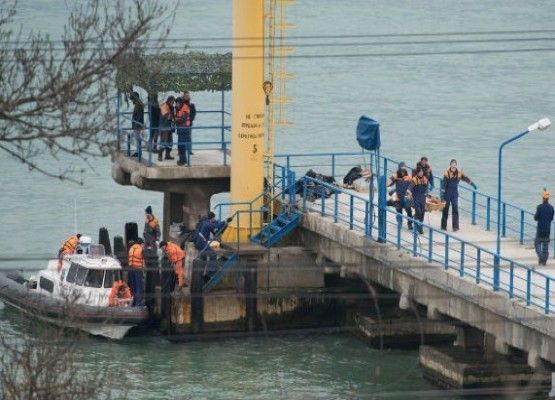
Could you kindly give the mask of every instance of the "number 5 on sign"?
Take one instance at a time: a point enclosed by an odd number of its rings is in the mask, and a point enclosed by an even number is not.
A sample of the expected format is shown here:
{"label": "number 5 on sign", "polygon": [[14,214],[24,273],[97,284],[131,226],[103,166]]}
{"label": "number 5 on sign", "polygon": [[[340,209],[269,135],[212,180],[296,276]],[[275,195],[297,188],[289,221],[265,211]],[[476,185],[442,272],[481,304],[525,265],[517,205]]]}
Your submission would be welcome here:
{"label": "number 5 on sign", "polygon": [[255,144],[254,143],[253,148],[252,150],[253,154],[257,153],[258,149],[257,151],[257,144]]}

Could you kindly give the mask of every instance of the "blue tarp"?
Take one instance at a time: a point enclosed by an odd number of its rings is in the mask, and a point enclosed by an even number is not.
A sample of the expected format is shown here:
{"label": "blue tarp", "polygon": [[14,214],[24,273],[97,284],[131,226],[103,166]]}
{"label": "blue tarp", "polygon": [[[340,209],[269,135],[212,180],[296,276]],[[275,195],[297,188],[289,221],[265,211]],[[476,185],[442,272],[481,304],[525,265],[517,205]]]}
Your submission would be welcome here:
{"label": "blue tarp", "polygon": [[357,141],[361,147],[367,150],[378,150],[381,144],[380,139],[380,134],[379,123],[371,118],[365,116],[361,116],[358,122],[356,133]]}

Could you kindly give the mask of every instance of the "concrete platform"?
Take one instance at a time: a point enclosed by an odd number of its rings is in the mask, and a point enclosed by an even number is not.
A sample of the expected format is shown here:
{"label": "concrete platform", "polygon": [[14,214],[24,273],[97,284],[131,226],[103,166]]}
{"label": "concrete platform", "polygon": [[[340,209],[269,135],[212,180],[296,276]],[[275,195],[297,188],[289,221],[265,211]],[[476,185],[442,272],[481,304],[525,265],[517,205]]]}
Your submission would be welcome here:
{"label": "concrete platform", "polygon": [[[486,357],[482,351],[469,351],[457,346],[442,347],[425,345],[420,347],[419,362],[424,372],[424,376],[444,388],[453,389],[481,388],[504,387],[507,394],[512,392],[517,393],[519,388],[536,388],[543,387],[550,388],[551,374],[536,372],[525,363],[511,363],[501,355]],[[507,398],[516,398],[509,395]]]}
{"label": "concrete platform", "polygon": [[[145,157],[140,163],[136,157],[128,157],[126,153],[114,153],[113,158],[112,174],[115,181],[124,185],[134,185],[140,187],[143,181],[152,180],[169,180],[230,178],[230,166],[231,158],[229,150],[227,151],[226,162],[224,166],[224,154],[223,150],[195,150],[190,166],[178,166],[177,161],[178,157],[177,150],[173,149],[171,153],[175,160],[168,160],[158,161],[157,157],[153,153],[152,165],[147,167],[147,160]],[[127,180],[125,174],[130,175]]]}
{"label": "concrete platform", "polygon": [[452,325],[439,321],[432,321],[425,318],[418,319],[414,316],[405,316],[398,318],[391,318],[385,317],[381,319],[374,318],[356,313],[353,321],[357,329],[359,335],[373,346],[378,346],[382,345],[386,347],[399,348],[416,348],[422,344],[443,343],[453,343],[456,337],[456,328]]}

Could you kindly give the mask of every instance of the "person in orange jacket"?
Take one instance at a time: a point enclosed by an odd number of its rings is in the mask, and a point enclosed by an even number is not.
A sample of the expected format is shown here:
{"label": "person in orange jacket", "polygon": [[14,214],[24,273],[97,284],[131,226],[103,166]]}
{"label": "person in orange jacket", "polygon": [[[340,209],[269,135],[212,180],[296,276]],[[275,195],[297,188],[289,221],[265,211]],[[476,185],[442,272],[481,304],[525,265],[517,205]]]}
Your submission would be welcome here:
{"label": "person in orange jacket", "polygon": [[81,234],[78,234],[71,236],[65,241],[61,247],[58,252],[58,260],[57,271],[59,274],[62,267],[62,265],[64,255],[74,254],[81,238]]}
{"label": "person in orange jacket", "polygon": [[183,287],[184,283],[184,267],[185,253],[178,245],[171,242],[162,241],[159,246],[164,252],[170,263],[172,263],[174,267],[174,270],[179,288]]}
{"label": "person in orange jacket", "polygon": [[108,305],[112,307],[115,306],[128,306],[132,298],[131,292],[127,284],[122,280],[116,280],[112,286],[108,301]]}
{"label": "person in orange jacket", "polygon": [[128,264],[129,268],[128,275],[128,279],[133,295],[133,306],[140,306],[142,302],[144,280],[143,276],[144,266],[144,256],[143,245],[144,241],[140,238],[129,248],[128,255]]}

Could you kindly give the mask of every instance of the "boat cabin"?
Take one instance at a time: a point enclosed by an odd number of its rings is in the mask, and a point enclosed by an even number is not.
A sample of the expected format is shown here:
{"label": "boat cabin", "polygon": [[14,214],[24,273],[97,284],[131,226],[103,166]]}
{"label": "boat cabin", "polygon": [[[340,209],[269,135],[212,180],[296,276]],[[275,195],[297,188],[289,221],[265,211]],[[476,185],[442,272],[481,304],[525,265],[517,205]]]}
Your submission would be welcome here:
{"label": "boat cabin", "polygon": [[48,269],[38,272],[34,283],[31,279],[31,284],[42,294],[74,302],[78,304],[84,304],[94,306],[108,306],[108,299],[114,282],[120,279],[122,271],[120,263],[115,259],[104,254],[104,246],[90,243],[90,238],[82,237],[76,254],[64,257],[60,274],[57,273],[57,260],[50,261]]}

